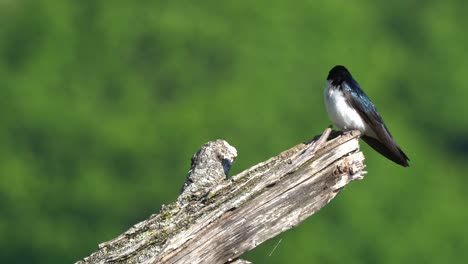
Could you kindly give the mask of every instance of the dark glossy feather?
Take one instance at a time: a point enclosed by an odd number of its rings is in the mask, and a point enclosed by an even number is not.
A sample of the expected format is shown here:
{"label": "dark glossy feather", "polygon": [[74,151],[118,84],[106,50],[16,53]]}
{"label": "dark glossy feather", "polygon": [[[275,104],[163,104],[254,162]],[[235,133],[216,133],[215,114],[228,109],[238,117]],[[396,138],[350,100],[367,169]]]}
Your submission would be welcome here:
{"label": "dark glossy feather", "polygon": [[[356,109],[360,115],[367,123],[376,136],[375,139],[369,136],[362,136],[363,140],[380,153],[391,160],[405,167],[409,167],[408,163],[409,159],[406,155],[396,143],[375,106],[370,100],[360,87],[358,83],[353,79],[342,82],[341,86],[348,103]],[[351,85],[353,89],[350,88]]]}
{"label": "dark glossy feather", "polygon": [[367,136],[364,136],[366,135],[360,137],[370,146],[375,150],[384,156],[398,164],[405,167],[409,167],[409,162],[408,164],[409,159],[403,151],[397,146],[396,146],[399,153],[392,152],[387,146],[382,143],[377,139]]}

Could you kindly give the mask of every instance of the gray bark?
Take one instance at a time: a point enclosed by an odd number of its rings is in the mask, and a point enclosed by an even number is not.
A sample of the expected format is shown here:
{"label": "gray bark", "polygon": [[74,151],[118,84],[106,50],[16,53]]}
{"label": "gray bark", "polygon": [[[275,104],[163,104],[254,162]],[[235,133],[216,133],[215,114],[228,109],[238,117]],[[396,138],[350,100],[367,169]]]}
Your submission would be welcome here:
{"label": "gray bark", "polygon": [[92,263],[250,263],[239,259],[241,255],[267,240],[297,225],[327,204],[352,180],[363,178],[364,172],[363,156],[358,144],[359,131],[336,133],[330,138],[331,129],[327,129],[323,134],[310,142],[297,145],[230,178],[227,177],[227,172],[237,156],[236,150],[223,140],[206,143],[192,158],[192,166],[179,198],[174,203],[162,207],[160,212],[137,224],[118,237],[108,242],[100,244],[98,251],[78,262],[79,264]]}

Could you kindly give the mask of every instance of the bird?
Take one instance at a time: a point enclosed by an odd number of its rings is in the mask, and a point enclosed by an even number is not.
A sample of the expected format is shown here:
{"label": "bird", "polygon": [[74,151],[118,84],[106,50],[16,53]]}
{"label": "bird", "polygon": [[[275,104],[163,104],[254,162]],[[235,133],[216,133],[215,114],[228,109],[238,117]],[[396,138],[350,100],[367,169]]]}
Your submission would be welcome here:
{"label": "bird", "polygon": [[341,65],[335,65],[329,72],[324,93],[325,104],[328,115],[334,124],[338,129],[346,131],[351,130],[359,130],[361,133],[361,137],[368,145],[387,158],[404,167],[409,167],[409,159],[399,146],[395,141],[381,116],[378,112],[376,107],[347,69]]}

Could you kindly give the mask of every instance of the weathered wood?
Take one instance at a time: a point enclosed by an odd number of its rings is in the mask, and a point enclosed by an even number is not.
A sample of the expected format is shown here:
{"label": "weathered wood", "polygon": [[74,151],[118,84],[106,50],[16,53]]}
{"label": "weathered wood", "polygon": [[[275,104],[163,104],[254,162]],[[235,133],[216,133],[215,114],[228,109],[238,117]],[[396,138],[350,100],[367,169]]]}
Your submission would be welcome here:
{"label": "weathered wood", "polygon": [[365,173],[363,161],[364,157],[358,144],[359,131],[336,133],[329,139],[331,129],[326,129],[322,136],[306,144],[300,144],[229,179],[226,175],[237,154],[236,150],[223,140],[206,143],[192,158],[192,166],[181,194],[176,202],[161,208],[160,212],[137,224],[114,240],[99,245],[99,250],[83,260],[76,262],[81,264],[88,263],[250,263],[237,258],[261,243],[295,226],[313,214],[333,199],[346,184],[355,179],[361,179]]}

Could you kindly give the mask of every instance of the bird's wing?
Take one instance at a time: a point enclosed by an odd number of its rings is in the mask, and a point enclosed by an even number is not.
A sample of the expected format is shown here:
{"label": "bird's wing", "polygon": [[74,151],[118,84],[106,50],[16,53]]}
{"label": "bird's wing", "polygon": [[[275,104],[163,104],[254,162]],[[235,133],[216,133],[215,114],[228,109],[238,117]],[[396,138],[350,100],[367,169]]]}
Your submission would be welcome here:
{"label": "bird's wing", "polygon": [[[369,128],[373,131],[375,138],[367,135],[362,136],[363,140],[380,153],[395,162],[403,166],[409,166],[408,161],[410,160],[396,143],[375,106],[364,92],[356,81],[352,80],[349,84],[344,81],[342,85],[343,93],[349,105],[353,106],[364,120],[369,124]],[[349,86],[352,85],[353,89]]]}

